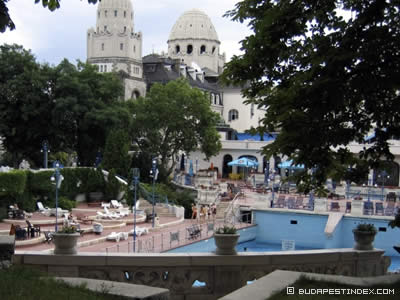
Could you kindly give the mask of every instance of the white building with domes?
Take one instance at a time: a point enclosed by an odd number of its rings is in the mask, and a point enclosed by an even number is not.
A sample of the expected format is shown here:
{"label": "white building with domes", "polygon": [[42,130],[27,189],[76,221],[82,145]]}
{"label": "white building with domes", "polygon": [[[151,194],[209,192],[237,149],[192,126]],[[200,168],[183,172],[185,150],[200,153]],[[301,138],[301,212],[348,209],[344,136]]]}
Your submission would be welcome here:
{"label": "white building with domes", "polygon": [[256,127],[265,112],[253,106],[244,104],[244,99],[241,95],[239,87],[225,87],[218,84],[218,76],[222,73],[226,59],[225,54],[220,53],[220,41],[216,29],[208,15],[196,8],[182,13],[173,26],[169,35],[166,39],[168,47],[167,55],[152,54],[142,57],[142,44],[145,39],[145,33],[135,32],[134,27],[134,13],[131,0],[102,0],[98,5],[96,27],[88,30],[87,35],[87,57],[89,63],[97,65],[100,72],[108,72],[115,71],[122,75],[125,88],[125,99],[135,98],[139,96],[144,96],[154,82],[163,83],[182,77],[186,78],[191,86],[198,88],[208,93],[212,109],[221,115],[222,122],[217,128],[221,137],[222,149],[218,155],[207,162],[201,152],[185,154],[190,159],[197,162],[198,169],[207,168],[212,164],[216,167],[221,175],[225,177],[234,170],[226,164],[233,160],[243,157],[249,157],[259,162],[258,172],[262,172],[266,166],[276,164],[273,159],[267,161],[260,152],[261,147],[269,143],[273,137],[251,136],[243,132],[251,127]]}

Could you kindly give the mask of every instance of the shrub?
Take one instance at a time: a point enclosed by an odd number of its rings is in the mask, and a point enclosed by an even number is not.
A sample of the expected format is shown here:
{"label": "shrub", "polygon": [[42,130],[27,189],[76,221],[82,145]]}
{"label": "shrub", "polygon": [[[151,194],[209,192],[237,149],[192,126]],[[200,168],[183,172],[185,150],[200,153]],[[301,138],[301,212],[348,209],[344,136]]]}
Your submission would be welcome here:
{"label": "shrub", "polygon": [[374,224],[361,223],[356,226],[355,230],[359,231],[370,232],[375,232],[376,234],[377,230],[374,225]]}
{"label": "shrub", "polygon": [[120,191],[121,185],[117,178],[115,178],[116,173],[114,169],[111,169],[108,175],[108,179],[106,183],[105,191],[106,199],[110,200],[115,199],[116,199]]}
{"label": "shrub", "polygon": [[224,225],[224,226],[217,229],[216,229],[215,233],[218,234],[235,234],[237,233],[237,229],[233,226]]}
{"label": "shrub", "polygon": [[94,192],[104,192],[105,184],[104,176],[100,168],[96,168],[98,169],[89,169],[88,176],[86,182],[85,188],[87,193]]}
{"label": "shrub", "polygon": [[102,167],[107,170],[115,169],[115,172],[119,175],[127,177],[131,161],[131,157],[129,155],[130,140],[128,135],[125,130],[120,129],[118,130],[112,130],[107,137],[102,163]]}
{"label": "shrub", "polygon": [[69,211],[76,206],[76,205],[75,201],[73,201],[65,197],[61,196],[58,200],[58,206],[63,209],[69,210]]}
{"label": "shrub", "polygon": [[25,190],[27,179],[27,171],[16,170],[15,171],[5,172],[0,173],[0,192],[13,196],[20,195],[21,193],[22,195]]}

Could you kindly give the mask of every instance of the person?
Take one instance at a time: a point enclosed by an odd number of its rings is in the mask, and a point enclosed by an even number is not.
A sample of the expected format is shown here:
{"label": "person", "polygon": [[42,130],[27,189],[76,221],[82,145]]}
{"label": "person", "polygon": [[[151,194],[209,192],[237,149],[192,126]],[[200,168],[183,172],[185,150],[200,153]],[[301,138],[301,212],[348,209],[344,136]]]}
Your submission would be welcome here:
{"label": "person", "polygon": [[197,208],[195,204],[192,204],[192,219],[196,219],[197,217]]}
{"label": "person", "polygon": [[213,219],[215,219],[216,218],[217,208],[215,203],[213,203],[212,206],[212,211]]}

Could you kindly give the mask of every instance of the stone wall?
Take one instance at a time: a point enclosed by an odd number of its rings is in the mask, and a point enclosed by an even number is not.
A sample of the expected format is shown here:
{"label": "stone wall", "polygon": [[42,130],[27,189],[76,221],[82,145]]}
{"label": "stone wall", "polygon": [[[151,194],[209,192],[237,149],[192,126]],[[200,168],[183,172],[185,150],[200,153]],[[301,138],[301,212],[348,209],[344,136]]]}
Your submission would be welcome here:
{"label": "stone wall", "polygon": [[[390,259],[383,256],[384,251],[380,250],[366,251],[356,251],[352,249],[331,249],[323,250],[252,253],[245,252],[232,256],[219,256],[212,253],[158,254],[118,254],[82,253],[78,255],[62,256],[33,252],[17,253],[14,257],[14,264],[20,264],[33,267],[57,276],[99,279],[165,288],[170,290],[171,299],[217,299],[246,285],[248,281],[260,278],[278,269],[327,274],[334,274],[350,276],[376,276],[385,274],[390,264]],[[202,286],[192,286],[197,280]]]}

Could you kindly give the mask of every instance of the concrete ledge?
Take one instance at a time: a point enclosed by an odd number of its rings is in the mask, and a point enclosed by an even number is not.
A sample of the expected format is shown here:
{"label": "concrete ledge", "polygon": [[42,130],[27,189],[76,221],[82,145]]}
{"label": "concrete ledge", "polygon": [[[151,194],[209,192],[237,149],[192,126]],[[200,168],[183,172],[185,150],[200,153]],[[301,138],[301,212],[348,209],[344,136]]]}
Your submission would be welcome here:
{"label": "concrete ledge", "polygon": [[72,286],[80,286],[85,283],[87,289],[97,292],[120,296],[124,297],[128,299],[165,300],[169,299],[169,291],[168,289],[132,284],[92,279],[76,278],[56,277],[57,280],[60,280]]}
{"label": "concrete ledge", "polygon": [[400,280],[400,274],[395,274],[372,277],[356,277],[310,273],[289,271],[277,270],[255,281],[251,284],[237,290],[219,299],[222,300],[239,300],[243,299],[264,300],[292,285],[302,276],[308,279],[319,281],[324,281],[333,282],[346,285],[353,285],[367,287],[373,285],[386,284],[390,284]]}

